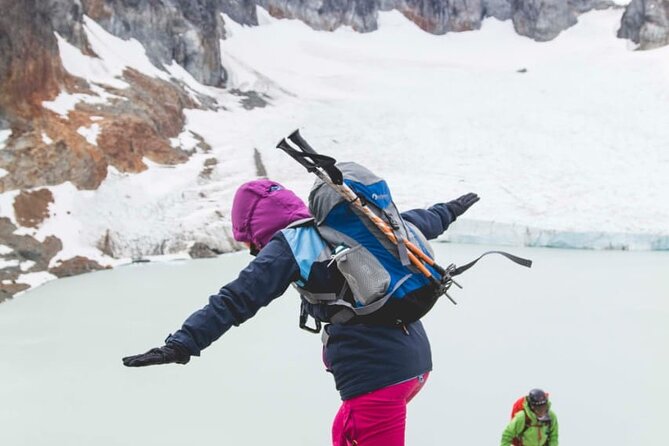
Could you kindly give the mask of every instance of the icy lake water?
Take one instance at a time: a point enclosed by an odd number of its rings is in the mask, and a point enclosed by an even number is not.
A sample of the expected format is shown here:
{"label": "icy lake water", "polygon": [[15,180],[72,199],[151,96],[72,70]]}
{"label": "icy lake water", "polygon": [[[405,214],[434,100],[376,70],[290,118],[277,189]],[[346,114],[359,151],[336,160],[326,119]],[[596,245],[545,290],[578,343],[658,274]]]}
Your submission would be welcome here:
{"label": "icy lake water", "polygon": [[[20,446],[237,444],[242,445],[328,445],[331,420],[340,403],[332,380],[320,363],[320,338],[297,329],[297,295],[291,290],[240,328],[234,328],[187,366],[160,366],[141,369],[124,369],[119,358],[155,347],[194,310],[205,304],[209,294],[231,279],[250,257],[242,252],[213,259],[137,265],[52,282],[0,305],[0,445]],[[549,390],[559,419],[561,444],[575,446],[597,445],[618,446],[659,444],[665,436],[669,396],[669,252],[574,251],[551,249],[505,248],[536,262],[530,271],[499,257],[489,257],[460,278],[465,288],[452,293],[460,305],[454,306],[444,299],[424,320],[432,341],[434,370],[423,392],[409,406],[407,445],[497,445],[515,398],[535,385]],[[462,264],[491,247],[435,243],[438,257]]]}

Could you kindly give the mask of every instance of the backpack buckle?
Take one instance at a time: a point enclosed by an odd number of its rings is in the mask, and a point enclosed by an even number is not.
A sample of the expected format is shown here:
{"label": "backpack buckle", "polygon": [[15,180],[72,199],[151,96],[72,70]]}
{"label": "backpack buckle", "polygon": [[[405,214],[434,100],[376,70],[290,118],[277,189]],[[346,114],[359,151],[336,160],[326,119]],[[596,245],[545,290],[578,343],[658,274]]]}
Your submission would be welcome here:
{"label": "backpack buckle", "polygon": [[350,250],[351,252],[351,248],[345,245],[341,244],[334,248],[328,264],[327,265],[328,268],[341,257],[346,255]]}
{"label": "backpack buckle", "polygon": [[456,268],[455,264],[450,264],[444,271],[441,280],[440,292],[444,295],[455,305],[457,305],[457,303],[447,292],[454,283],[458,288],[462,289],[463,287],[453,279],[452,274]]}
{"label": "backpack buckle", "polygon": [[314,319],[315,325],[314,327],[308,327],[307,323],[309,315],[306,311],[305,307],[303,305],[301,308],[299,322],[299,327],[304,330],[316,334],[320,333],[321,329],[321,323],[318,319]]}

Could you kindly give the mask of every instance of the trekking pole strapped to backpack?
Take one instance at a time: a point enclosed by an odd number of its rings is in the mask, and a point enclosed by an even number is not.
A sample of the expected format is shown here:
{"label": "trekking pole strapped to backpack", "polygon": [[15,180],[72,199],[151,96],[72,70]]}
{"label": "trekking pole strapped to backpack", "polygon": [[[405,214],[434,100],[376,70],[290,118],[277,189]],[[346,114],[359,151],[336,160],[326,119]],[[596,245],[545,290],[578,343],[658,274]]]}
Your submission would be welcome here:
{"label": "trekking pole strapped to backpack", "polygon": [[[316,155],[318,159],[326,159],[326,165],[324,169],[333,181],[329,182],[322,176],[318,176],[323,180],[327,182],[347,199],[351,205],[355,206],[359,209],[378,226],[390,240],[397,244],[399,243],[388,224],[378,217],[362,202],[360,197],[343,182],[343,176],[339,170],[335,167],[336,160],[330,157],[319,155],[315,151],[299,134],[299,130],[295,130],[288,138],[312,157]],[[404,240],[406,247],[410,250],[412,254],[418,257],[423,261],[435,268],[440,275],[445,275],[447,271],[438,265],[434,260],[408,240]],[[412,261],[427,277],[433,276],[421,263]],[[286,147],[280,144],[279,147],[286,151]],[[305,156],[298,154],[292,154],[290,155]]]}
{"label": "trekking pole strapped to backpack", "polygon": [[[339,310],[328,318],[330,322],[346,322],[355,319],[397,324],[418,320],[429,311],[440,296],[446,295],[452,303],[457,304],[447,292],[453,284],[461,288],[452,278],[471,267],[487,254],[498,253],[523,266],[530,267],[532,262],[500,251],[486,252],[472,262],[459,267],[452,264],[444,268],[434,260],[430,244],[421,231],[409,221],[404,219],[395,205],[386,182],[364,167],[352,162],[337,162],[334,158],[317,153],[296,130],[276,145],[318,178],[309,194],[309,208],[314,220],[313,227],[327,244],[328,267],[335,262],[345,281],[344,288],[338,293],[331,295],[310,292],[308,288],[295,284],[304,300],[311,304],[323,305]],[[300,282],[307,283],[309,276],[304,274]]]}
{"label": "trekking pole strapped to backpack", "polygon": [[[411,264],[415,267],[436,286],[440,287],[445,295],[455,304],[456,303],[446,292],[453,282],[461,288],[459,284],[452,279],[451,274],[455,269],[455,265],[451,265],[446,269],[437,264],[433,259],[409,240],[398,238],[393,231],[392,227],[372,212],[364,202],[360,196],[344,183],[341,171],[335,166],[336,162],[334,158],[318,154],[299,133],[299,129],[288,135],[288,140],[299,148],[301,152],[293,148],[284,137],[276,147],[283,150],[336,191],[351,205],[360,211],[376,225],[391,242],[397,245],[400,257],[406,256]],[[438,278],[426,268],[425,264],[430,266],[442,277]]]}

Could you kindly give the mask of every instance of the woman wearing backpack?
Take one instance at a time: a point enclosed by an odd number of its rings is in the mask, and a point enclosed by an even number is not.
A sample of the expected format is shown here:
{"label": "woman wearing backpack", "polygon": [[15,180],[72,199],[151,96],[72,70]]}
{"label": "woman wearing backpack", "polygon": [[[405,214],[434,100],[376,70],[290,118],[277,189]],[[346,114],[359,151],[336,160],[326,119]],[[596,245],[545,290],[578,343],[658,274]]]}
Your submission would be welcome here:
{"label": "woman wearing backpack", "polygon": [[[334,268],[329,268],[330,259],[305,260],[315,245],[324,244],[310,219],[309,209],[293,192],[270,180],[255,180],[242,185],[235,194],[232,209],[233,234],[236,240],[247,244],[255,258],[235,279],[209,298],[210,303],[187,318],[181,329],[167,338],[165,345],[142,354],[123,358],[124,366],[135,367],[171,363],[185,364],[228,330],[254,316],[259,309],[284,293],[292,282],[315,293],[340,293],[344,284],[343,276]],[[406,406],[422,387],[432,367],[430,347],[427,336],[420,321],[399,325],[370,324],[355,320],[344,323],[331,323],[331,309],[326,305],[310,305],[303,300],[303,311],[317,320],[327,322],[323,357],[327,370],[332,373],[343,402],[335,418],[332,429],[333,446],[404,446]],[[459,216],[479,199],[475,194],[467,194],[453,201],[402,213],[402,219],[415,225],[427,239],[435,239]]]}
{"label": "woman wearing backpack", "polygon": [[527,396],[519,399],[514,405],[512,412],[512,418],[502,434],[501,446],[558,446],[558,423],[556,415],[551,409],[551,405],[547,393],[540,389],[532,389]]}

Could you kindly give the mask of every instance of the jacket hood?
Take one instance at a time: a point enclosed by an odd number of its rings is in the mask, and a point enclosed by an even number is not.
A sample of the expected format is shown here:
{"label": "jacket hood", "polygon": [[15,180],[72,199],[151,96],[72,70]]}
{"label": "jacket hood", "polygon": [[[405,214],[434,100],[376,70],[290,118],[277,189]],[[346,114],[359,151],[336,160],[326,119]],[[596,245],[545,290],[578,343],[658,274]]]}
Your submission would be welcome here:
{"label": "jacket hood", "polygon": [[265,179],[246,182],[238,188],[234,196],[231,215],[234,237],[236,241],[251,243],[260,249],[268,243],[274,234],[295,221],[312,217],[304,202],[290,190],[285,188],[279,183]]}
{"label": "jacket hood", "polygon": [[[526,397],[523,406],[524,410],[528,417],[532,422],[533,423],[537,423],[538,419],[537,420],[537,416],[531,409],[528,401]],[[551,404],[550,400],[548,400],[547,405],[548,405],[548,409],[547,413],[550,417],[551,409]]]}

